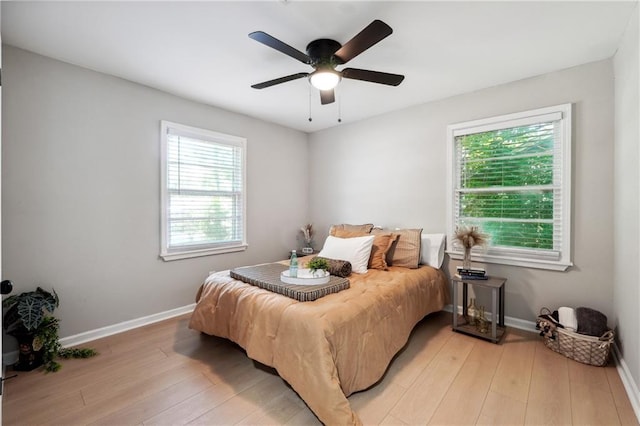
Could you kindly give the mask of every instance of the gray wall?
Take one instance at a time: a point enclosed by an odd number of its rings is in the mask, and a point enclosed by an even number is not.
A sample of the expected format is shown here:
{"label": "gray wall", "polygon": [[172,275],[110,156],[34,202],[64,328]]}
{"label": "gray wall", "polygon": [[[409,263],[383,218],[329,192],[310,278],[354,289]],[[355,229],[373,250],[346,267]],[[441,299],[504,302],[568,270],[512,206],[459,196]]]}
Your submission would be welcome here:
{"label": "gray wall", "polygon": [[[67,336],[191,304],[197,289],[209,271],[281,259],[295,246],[298,227],[307,222],[307,134],[190,101],[117,78],[67,64],[8,46],[3,46],[2,211],[3,275],[15,282],[15,293],[33,289],[38,285],[57,290],[62,304],[56,313],[61,320],[61,337]],[[159,122],[163,119],[247,138],[248,248],[245,252],[166,262],[159,259],[160,219],[160,193]]]}
{"label": "gray wall", "polygon": [[[369,222],[392,227],[421,227],[430,232],[444,232],[446,224],[445,212],[446,128],[448,124],[570,102],[574,104],[573,161],[573,258],[575,266],[567,272],[556,272],[490,264],[486,266],[490,273],[508,278],[506,289],[506,315],[530,321],[534,320],[541,307],[576,306],[589,306],[613,317],[612,255],[613,245],[613,78],[611,60],[605,60],[406,109],[364,121],[327,130],[310,135],[310,209],[312,221],[325,231],[331,223],[347,222],[356,223]],[[453,268],[457,261],[451,261],[448,268]]]}
{"label": "gray wall", "polygon": [[[640,139],[639,52],[639,20],[640,8],[638,5],[625,33],[618,51],[614,58],[615,96],[614,216],[614,236],[615,240],[614,257],[614,319],[618,335],[618,345],[636,385],[640,384],[640,317],[639,313],[640,301],[640,202],[640,175],[638,169],[640,161],[639,143]],[[640,402],[640,394],[636,394],[636,403]]]}

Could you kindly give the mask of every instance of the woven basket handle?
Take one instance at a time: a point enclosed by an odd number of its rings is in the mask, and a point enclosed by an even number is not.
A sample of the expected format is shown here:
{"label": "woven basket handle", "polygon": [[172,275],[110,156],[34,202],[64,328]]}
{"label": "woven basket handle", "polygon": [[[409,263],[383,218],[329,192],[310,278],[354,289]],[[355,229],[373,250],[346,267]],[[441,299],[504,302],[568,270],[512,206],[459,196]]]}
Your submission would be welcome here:
{"label": "woven basket handle", "polygon": [[598,339],[602,341],[607,341],[612,342],[614,338],[614,332],[611,330],[610,330],[606,332]]}
{"label": "woven basket handle", "polygon": [[549,308],[545,307],[542,307],[540,311],[540,315],[548,315],[552,314],[552,312]]}

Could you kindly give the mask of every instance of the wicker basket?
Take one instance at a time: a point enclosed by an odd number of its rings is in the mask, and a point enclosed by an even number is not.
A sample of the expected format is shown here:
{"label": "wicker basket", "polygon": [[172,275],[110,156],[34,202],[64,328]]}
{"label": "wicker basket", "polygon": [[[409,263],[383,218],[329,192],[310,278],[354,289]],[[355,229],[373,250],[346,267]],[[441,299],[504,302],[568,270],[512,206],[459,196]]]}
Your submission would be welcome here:
{"label": "wicker basket", "polygon": [[609,359],[611,346],[614,340],[614,332],[610,330],[606,332],[600,337],[595,337],[571,332],[559,327],[547,319],[541,316],[551,314],[551,311],[547,308],[542,308],[537,321],[537,327],[544,330],[548,326],[548,332],[544,334],[544,344],[550,349],[578,362],[596,366],[603,366],[607,364]]}

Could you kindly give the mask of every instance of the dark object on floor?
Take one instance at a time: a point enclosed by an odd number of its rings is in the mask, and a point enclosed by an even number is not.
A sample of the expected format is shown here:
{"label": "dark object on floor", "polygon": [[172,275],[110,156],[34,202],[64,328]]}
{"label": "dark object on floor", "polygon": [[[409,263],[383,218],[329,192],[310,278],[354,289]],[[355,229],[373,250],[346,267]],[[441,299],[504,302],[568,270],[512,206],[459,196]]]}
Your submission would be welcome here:
{"label": "dark object on floor", "polygon": [[30,371],[40,366],[44,363],[42,356],[42,351],[35,351],[32,345],[34,337],[34,333],[27,333],[23,334],[13,335],[17,338],[19,345],[19,354],[18,361],[12,365],[12,369],[16,371]]}
{"label": "dark object on floor", "polygon": [[576,315],[578,326],[577,333],[597,337],[601,336],[609,330],[607,326],[607,317],[599,311],[585,307],[578,307],[576,310]]}

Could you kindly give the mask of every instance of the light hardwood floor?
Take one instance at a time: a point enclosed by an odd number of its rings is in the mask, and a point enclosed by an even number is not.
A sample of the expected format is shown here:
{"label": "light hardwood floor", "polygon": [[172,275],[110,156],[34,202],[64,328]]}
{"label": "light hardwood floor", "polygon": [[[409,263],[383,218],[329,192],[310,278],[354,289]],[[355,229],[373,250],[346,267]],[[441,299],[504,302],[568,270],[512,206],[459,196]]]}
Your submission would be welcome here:
{"label": "light hardwood floor", "polygon": [[[147,425],[156,424],[321,424],[289,386],[271,369],[253,362],[235,345],[223,339],[204,335],[189,329],[187,315],[95,341],[88,345],[100,350],[100,356],[86,360],[63,360],[63,368],[59,373],[45,374],[40,371],[24,373],[6,383],[3,405],[3,424],[10,425],[57,424]],[[603,368],[584,365],[567,359],[547,349],[536,334],[510,328],[501,344],[497,345],[451,331],[450,314],[441,312],[427,317],[416,326],[407,345],[393,361],[383,379],[377,385],[349,397],[352,406],[365,424],[488,424],[509,424],[639,425],[614,365]]]}

